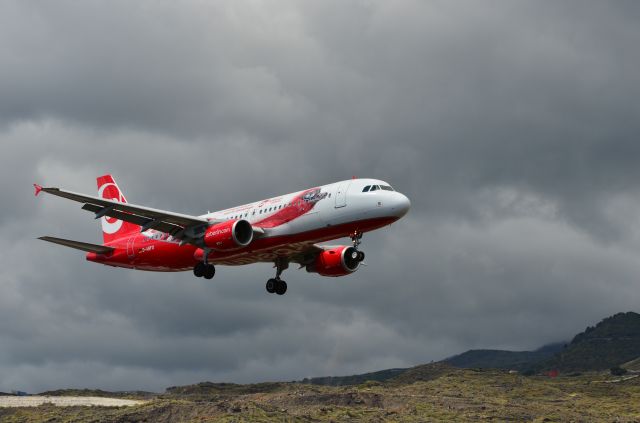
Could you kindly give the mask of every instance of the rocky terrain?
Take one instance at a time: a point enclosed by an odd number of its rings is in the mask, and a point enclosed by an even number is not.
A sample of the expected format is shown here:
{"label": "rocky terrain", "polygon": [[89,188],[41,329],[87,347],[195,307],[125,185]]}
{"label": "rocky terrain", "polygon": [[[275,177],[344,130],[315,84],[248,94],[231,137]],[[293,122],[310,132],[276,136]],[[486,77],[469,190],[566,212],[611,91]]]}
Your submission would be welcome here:
{"label": "rocky terrain", "polygon": [[[630,312],[616,314],[575,336],[570,343],[548,347],[531,352],[509,352],[494,350],[474,350],[442,362],[401,369],[392,369],[352,376],[313,378],[297,382],[275,382],[246,385],[208,382],[168,388],[161,394],[145,392],[107,392],[99,390],[57,390],[40,394],[55,399],[38,406],[0,408],[1,422],[265,422],[380,422],[473,421],[587,421],[640,422],[640,315]],[[23,396],[8,401],[30,401]],[[134,400],[138,403],[118,403],[119,400]],[[101,404],[99,398],[109,401]]]}
{"label": "rocky terrain", "polygon": [[148,400],[138,405],[127,407],[90,407],[82,406],[60,407],[49,405],[26,408],[0,408],[0,422],[65,422],[70,421],[93,422],[202,422],[209,421],[232,422],[383,422],[470,421],[602,421],[631,422],[640,420],[640,378],[633,374],[623,377],[615,377],[606,372],[591,372],[578,375],[553,378],[542,376],[529,377],[503,370],[482,370],[460,369],[441,363],[414,367],[396,378],[382,382],[372,381],[356,385],[335,387],[298,383],[283,383],[248,385],[206,383],[169,389],[164,393],[151,397],[143,393],[139,399]]}

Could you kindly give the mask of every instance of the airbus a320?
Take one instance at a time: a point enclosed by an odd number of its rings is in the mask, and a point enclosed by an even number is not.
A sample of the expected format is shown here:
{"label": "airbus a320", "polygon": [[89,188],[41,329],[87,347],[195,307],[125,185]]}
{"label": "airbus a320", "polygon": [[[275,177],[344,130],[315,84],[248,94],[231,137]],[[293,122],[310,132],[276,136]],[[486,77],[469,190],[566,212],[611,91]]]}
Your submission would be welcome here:
{"label": "airbus a320", "polygon": [[[267,292],[282,295],[287,291],[287,285],[280,275],[292,262],[310,272],[333,277],[351,274],[359,268],[366,255],[360,249],[362,234],[389,225],[404,216],[410,208],[410,200],[383,181],[374,179],[350,179],[199,216],[183,214],[130,204],[110,174],[97,178],[98,196],[90,196],[53,187],[43,187],[34,183],[36,196],[43,192],[82,203],[82,209],[92,212],[101,222],[103,241],[101,245],[47,236],[38,239],[87,252],[86,260],[110,266],[158,272],[193,271],[195,277],[214,278],[217,265],[243,265],[260,262],[273,262],[277,274],[266,282]],[[350,236],[353,245],[320,245],[319,243]]]}

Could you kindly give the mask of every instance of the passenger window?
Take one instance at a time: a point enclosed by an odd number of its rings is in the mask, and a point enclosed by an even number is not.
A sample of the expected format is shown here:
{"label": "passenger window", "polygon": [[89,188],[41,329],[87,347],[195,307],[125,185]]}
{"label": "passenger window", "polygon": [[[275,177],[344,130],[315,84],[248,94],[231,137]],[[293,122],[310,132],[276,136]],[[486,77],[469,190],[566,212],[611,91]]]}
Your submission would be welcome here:
{"label": "passenger window", "polygon": [[365,186],[362,191],[363,192],[368,192],[371,186]]}

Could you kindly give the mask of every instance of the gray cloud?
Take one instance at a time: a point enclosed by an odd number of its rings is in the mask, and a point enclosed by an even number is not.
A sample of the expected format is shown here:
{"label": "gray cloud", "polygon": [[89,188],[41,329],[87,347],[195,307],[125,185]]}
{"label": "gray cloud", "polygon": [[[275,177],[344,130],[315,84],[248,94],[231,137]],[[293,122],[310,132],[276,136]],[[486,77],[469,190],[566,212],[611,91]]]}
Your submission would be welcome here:
{"label": "gray cloud", "polygon": [[[606,315],[636,308],[640,245],[639,100],[638,5],[634,2],[599,3],[570,1],[542,5],[529,1],[496,1],[475,5],[452,2],[282,2],[273,4],[140,2],[65,2],[47,3],[5,2],[0,5],[0,177],[3,181],[0,232],[6,250],[0,258],[0,390],[21,389],[32,391],[70,386],[112,389],[154,389],[208,379],[244,382],[360,372],[423,363],[471,348],[533,348],[550,341],[563,340]],[[388,228],[364,236],[368,265],[348,278],[323,278],[290,269],[285,275],[291,289],[282,299],[265,295],[263,284],[274,272],[268,264],[220,269],[212,282],[195,279],[189,274],[159,274],[109,269],[84,261],[83,255],[34,240],[43,233],[96,242],[99,230],[89,214],[58,198],[34,198],[29,184],[39,182],[89,193],[95,190],[95,176],[113,171],[131,202],[188,213],[201,213],[358,175],[385,178],[413,200],[410,215]]]}

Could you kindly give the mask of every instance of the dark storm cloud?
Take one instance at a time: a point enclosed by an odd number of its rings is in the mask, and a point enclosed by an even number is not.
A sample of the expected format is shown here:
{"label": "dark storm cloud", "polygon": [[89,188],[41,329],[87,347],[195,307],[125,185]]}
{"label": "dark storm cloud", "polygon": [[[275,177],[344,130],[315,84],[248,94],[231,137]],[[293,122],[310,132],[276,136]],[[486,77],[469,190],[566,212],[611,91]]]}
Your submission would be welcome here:
{"label": "dark storm cloud", "polygon": [[[156,389],[208,379],[244,382],[351,373],[423,363],[471,348],[533,348],[550,341],[563,340],[606,315],[636,308],[640,250],[639,97],[638,3],[488,1],[479,4],[445,1],[413,2],[288,2],[268,3],[135,2],[4,2],[0,7],[0,174],[3,184],[0,232],[6,248],[0,259],[0,389],[38,390],[71,386],[116,389]],[[221,269],[210,283],[187,274],[159,274],[109,269],[85,262],[81,254],[34,240],[43,233],[93,242],[100,236],[91,215],[58,198],[34,198],[29,184],[39,182],[88,193],[95,191],[95,175],[113,172],[131,202],[188,213],[201,213],[358,175],[383,178],[411,197],[413,208],[406,218],[386,229],[364,236],[368,265],[351,276],[332,280],[288,269],[289,293],[280,299],[265,295],[262,284],[274,272],[268,264]]]}

